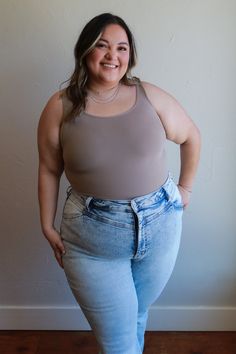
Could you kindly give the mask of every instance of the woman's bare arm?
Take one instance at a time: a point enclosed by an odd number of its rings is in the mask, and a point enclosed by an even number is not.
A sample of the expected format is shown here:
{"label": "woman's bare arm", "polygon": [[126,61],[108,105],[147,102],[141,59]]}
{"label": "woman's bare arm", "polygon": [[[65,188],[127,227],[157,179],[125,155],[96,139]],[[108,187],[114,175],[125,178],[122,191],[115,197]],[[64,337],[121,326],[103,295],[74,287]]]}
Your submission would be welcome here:
{"label": "woman's bare arm", "polygon": [[62,153],[59,136],[63,113],[62,103],[58,91],[49,99],[41,115],[38,127],[38,143],[39,159],[38,182],[38,193],[40,212],[41,225],[43,233],[49,242],[54,251],[57,260],[60,266],[63,267],[61,256],[65,250],[59,234],[54,227],[54,223],[57,207],[60,179],[64,169],[63,164]]}
{"label": "woman's bare arm", "polygon": [[178,185],[183,200],[184,208],[188,205],[193,185],[194,178],[196,174],[200,153],[200,134],[199,130],[180,104],[179,104],[175,98],[160,88],[148,83],[143,83],[143,86],[150,101],[154,107],[161,120],[165,130],[167,139],[172,141],[180,145],[181,167]]}

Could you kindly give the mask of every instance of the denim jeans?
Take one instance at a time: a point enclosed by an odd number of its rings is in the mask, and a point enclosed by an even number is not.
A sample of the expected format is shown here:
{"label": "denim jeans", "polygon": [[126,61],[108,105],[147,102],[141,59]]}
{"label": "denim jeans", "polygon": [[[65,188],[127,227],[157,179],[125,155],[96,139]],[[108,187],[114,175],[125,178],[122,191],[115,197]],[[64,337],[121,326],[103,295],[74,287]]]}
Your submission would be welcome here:
{"label": "denim jeans", "polygon": [[63,257],[64,271],[73,294],[88,321],[99,344],[102,354],[143,354],[145,329],[150,305],[154,303],[164,288],[171,274],[175,264],[180,242],[182,225],[182,216],[183,210],[180,193],[173,179],[169,176],[164,184],[154,192],[128,200],[113,200],[99,199],[94,197],[79,195],[70,187],[64,207],[61,228],[61,236],[67,253]]}

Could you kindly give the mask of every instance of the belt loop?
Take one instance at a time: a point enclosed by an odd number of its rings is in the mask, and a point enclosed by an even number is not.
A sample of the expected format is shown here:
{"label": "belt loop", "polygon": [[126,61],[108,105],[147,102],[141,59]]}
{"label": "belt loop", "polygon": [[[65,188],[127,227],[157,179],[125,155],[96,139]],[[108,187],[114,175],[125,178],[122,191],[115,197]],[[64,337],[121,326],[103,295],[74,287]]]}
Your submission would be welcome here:
{"label": "belt loop", "polygon": [[86,202],[85,202],[87,210],[90,210],[89,205],[91,201],[93,198],[94,197],[91,196],[87,197]]}

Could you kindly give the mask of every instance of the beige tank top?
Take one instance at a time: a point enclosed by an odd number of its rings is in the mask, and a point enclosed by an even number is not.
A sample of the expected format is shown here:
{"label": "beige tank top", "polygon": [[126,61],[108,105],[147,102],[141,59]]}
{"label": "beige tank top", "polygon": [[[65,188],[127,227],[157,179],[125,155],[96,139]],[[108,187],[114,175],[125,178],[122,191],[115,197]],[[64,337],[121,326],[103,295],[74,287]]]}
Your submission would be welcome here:
{"label": "beige tank top", "polygon": [[[165,147],[166,138],[165,131],[159,117],[148,99],[142,86],[136,85],[136,102],[128,111],[108,117],[96,116],[83,112],[77,117],[69,121],[64,121],[61,127],[60,137],[63,154],[65,174],[73,189],[79,194],[104,199],[129,199],[147,194],[155,190],[164,183],[168,175],[168,171],[166,166]],[[71,103],[63,96],[64,113]]]}

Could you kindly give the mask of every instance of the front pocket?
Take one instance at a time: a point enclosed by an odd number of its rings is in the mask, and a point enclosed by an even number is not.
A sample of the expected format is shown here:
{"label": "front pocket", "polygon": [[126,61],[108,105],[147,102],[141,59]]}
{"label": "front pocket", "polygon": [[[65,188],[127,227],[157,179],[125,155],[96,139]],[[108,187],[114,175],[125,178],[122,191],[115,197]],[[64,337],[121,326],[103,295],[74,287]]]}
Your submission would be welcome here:
{"label": "front pocket", "polygon": [[129,213],[117,210],[108,204],[108,203],[109,202],[96,199],[97,200],[92,200],[90,206],[89,204],[89,209],[86,209],[83,214],[85,216],[89,219],[91,219],[102,223],[111,225],[118,228],[125,228],[130,229],[130,227],[132,223],[131,213]]}
{"label": "front pocket", "polygon": [[179,199],[178,199],[180,207],[184,208],[183,207],[183,203],[181,194],[177,185],[176,184],[177,193],[179,197]]}
{"label": "front pocket", "polygon": [[169,185],[165,188],[164,186],[165,191],[167,195],[168,199],[173,206],[174,208],[179,209],[183,209],[183,206],[182,197],[178,188],[177,184],[172,180],[170,185]]}
{"label": "front pocket", "polygon": [[86,212],[82,215],[85,217],[88,217],[88,219],[91,219],[95,221],[103,223],[109,225],[119,228],[125,228],[130,229],[130,224],[119,221],[116,220],[109,217],[107,217],[95,214],[92,212],[84,211]]}
{"label": "front pocket", "polygon": [[71,196],[69,196],[65,202],[62,215],[64,219],[74,219],[79,217],[83,215],[85,207],[82,202],[74,202]]}

